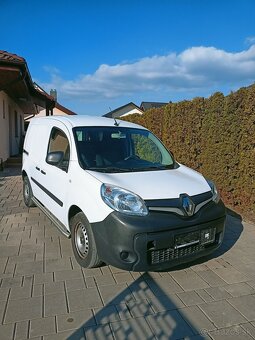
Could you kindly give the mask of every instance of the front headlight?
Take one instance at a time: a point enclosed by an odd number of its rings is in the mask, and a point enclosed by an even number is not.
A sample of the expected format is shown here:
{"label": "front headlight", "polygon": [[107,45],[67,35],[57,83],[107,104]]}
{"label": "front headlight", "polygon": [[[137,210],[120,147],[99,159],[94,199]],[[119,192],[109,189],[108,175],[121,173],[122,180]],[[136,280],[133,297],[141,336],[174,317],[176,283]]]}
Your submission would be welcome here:
{"label": "front headlight", "polygon": [[126,214],[131,215],[146,216],[148,213],[147,207],[141,197],[129,191],[119,187],[109,184],[102,184],[101,189],[101,196],[103,200],[108,206],[117,211]]}
{"label": "front headlight", "polygon": [[220,196],[218,191],[213,181],[207,179],[207,182],[211,189],[212,194],[213,196],[212,195],[212,200],[216,203],[218,203],[220,200]]}

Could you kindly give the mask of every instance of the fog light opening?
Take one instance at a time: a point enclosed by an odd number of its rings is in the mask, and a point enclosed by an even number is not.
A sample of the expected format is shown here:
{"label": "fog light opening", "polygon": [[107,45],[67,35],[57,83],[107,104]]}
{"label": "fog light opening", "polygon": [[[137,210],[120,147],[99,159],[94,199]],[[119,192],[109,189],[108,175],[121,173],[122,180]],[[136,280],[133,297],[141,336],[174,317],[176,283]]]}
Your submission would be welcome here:
{"label": "fog light opening", "polygon": [[136,255],[131,251],[122,250],[119,254],[120,258],[123,262],[134,263],[137,259]]}
{"label": "fog light opening", "polygon": [[127,260],[129,256],[129,252],[126,251],[122,251],[121,250],[120,255],[121,260],[126,261]]}

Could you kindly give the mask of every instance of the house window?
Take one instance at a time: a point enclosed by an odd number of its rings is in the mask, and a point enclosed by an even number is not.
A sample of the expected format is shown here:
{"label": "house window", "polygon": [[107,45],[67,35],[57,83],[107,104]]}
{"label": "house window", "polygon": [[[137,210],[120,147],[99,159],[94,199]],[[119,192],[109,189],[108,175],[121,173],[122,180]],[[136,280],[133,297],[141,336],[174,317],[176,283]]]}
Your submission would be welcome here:
{"label": "house window", "polygon": [[4,120],[6,115],[5,112],[5,100],[3,100],[3,118]]}
{"label": "house window", "polygon": [[15,113],[15,137],[18,137],[18,116],[17,111],[13,112]]}

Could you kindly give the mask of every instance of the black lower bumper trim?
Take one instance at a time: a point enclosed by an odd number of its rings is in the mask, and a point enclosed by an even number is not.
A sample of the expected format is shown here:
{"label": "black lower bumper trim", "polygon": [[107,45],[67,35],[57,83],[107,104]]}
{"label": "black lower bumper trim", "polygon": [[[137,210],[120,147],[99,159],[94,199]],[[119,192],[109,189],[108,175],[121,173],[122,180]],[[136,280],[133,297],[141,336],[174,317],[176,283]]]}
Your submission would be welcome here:
{"label": "black lower bumper trim", "polygon": [[[99,256],[101,260],[116,267],[127,270],[140,271],[153,271],[166,269],[208,254],[218,248],[222,241],[224,233],[225,221],[225,208],[222,202],[216,204],[212,202],[190,218],[186,218],[170,214],[154,212],[150,212],[146,217],[127,216],[116,212],[111,213],[104,221],[92,224],[92,228],[97,246]],[[205,237],[209,237],[206,241]]]}

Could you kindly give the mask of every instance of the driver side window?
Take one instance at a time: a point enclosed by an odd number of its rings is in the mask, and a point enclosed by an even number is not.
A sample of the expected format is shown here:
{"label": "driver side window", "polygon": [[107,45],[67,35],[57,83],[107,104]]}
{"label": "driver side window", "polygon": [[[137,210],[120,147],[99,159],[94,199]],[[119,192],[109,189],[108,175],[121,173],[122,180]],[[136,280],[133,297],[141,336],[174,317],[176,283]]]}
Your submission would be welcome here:
{"label": "driver side window", "polygon": [[66,171],[67,173],[69,164],[70,156],[70,147],[68,139],[64,132],[57,128],[53,128],[51,132],[48,149],[47,155],[49,155],[49,153],[56,152],[61,152],[63,153],[63,157],[62,159],[56,166],[62,170]]}

